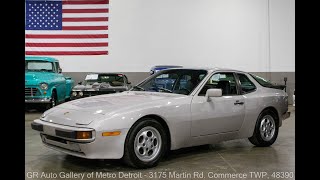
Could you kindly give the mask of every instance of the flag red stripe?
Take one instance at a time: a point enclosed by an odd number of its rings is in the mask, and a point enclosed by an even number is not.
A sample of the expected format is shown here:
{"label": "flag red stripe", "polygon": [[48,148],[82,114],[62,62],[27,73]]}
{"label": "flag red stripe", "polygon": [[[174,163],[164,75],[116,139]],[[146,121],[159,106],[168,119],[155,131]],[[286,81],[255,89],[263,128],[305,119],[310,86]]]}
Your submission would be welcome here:
{"label": "flag red stripe", "polygon": [[109,0],[85,0],[83,1],[62,1],[63,4],[109,4]]}
{"label": "flag red stripe", "polygon": [[97,47],[108,46],[108,43],[106,42],[102,43],[26,43],[26,46],[29,47]]}
{"label": "flag red stripe", "polygon": [[109,11],[109,9],[62,9],[62,13],[108,13]]}
{"label": "flag red stripe", "polygon": [[108,51],[26,51],[25,55],[108,55]]}
{"label": "flag red stripe", "polygon": [[63,26],[62,30],[108,30],[108,26]]}
{"label": "flag red stripe", "polygon": [[99,21],[108,21],[108,17],[97,17],[95,18],[64,18],[62,19],[64,23],[65,22],[84,22]]}
{"label": "flag red stripe", "polygon": [[108,38],[108,34],[83,34],[79,35],[69,34],[60,34],[62,35],[56,34],[26,34],[26,38],[44,39],[75,39],[92,38]]}

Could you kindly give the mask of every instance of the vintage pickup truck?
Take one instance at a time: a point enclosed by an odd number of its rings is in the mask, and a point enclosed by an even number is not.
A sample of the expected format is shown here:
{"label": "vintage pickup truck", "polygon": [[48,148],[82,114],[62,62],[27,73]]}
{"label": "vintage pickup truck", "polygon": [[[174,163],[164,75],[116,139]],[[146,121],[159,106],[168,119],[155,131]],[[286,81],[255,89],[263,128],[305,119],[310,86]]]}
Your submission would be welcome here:
{"label": "vintage pickup truck", "polygon": [[45,110],[55,106],[58,104],[70,99],[71,91],[74,85],[74,81],[69,77],[67,77],[62,74],[62,70],[59,65],[59,61],[57,59],[50,57],[33,57],[29,56],[25,58],[25,102],[26,108],[33,107],[40,110]]}

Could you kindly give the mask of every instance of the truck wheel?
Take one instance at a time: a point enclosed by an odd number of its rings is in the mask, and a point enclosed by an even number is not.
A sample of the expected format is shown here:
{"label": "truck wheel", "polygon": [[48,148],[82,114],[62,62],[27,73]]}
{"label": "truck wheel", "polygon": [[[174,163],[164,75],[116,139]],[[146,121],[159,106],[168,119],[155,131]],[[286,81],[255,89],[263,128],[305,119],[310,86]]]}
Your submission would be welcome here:
{"label": "truck wheel", "polygon": [[55,91],[53,91],[52,94],[51,98],[50,107],[49,108],[55,107],[57,104],[57,95]]}
{"label": "truck wheel", "polygon": [[52,94],[50,103],[44,104],[40,104],[36,109],[41,112],[43,112],[51,108],[56,106],[57,104],[57,96],[54,90],[52,93]]}

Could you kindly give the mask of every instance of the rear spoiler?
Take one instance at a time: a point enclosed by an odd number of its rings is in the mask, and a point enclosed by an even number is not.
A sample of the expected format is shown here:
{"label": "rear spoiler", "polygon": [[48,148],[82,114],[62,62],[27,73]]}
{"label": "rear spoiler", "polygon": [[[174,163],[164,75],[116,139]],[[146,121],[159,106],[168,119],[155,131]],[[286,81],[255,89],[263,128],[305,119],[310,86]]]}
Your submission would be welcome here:
{"label": "rear spoiler", "polygon": [[270,86],[270,88],[280,89],[281,90],[285,90],[286,86],[287,85],[272,85],[274,86]]}

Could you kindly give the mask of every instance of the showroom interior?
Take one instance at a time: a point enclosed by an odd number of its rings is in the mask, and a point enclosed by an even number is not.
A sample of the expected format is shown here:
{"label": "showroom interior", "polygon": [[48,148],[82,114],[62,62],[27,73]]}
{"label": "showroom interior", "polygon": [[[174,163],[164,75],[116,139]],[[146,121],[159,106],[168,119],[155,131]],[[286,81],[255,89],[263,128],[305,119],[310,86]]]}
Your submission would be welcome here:
{"label": "showroom interior", "polygon": [[[164,0],[160,1],[150,0],[64,0],[60,1],[40,0],[26,0],[26,38],[26,58],[35,59],[45,57],[56,69],[57,78],[66,78],[66,97],[57,96],[53,105],[51,100],[60,90],[49,92],[48,104],[40,103],[26,101],[25,120],[25,179],[101,179],[105,178],[120,179],[128,178],[143,179],[257,179],[261,176],[270,179],[294,179],[295,169],[295,15],[295,0]],[[122,78],[126,77],[124,90],[113,90],[109,95],[92,96],[101,97],[124,93],[151,76],[151,72],[155,66],[178,66],[189,69],[215,68],[230,69],[251,73],[271,82],[276,86],[282,87],[281,93],[287,93],[287,106],[290,117],[282,121],[276,142],[269,147],[257,147],[251,144],[247,138],[234,139],[211,144],[173,149],[154,167],[143,169],[131,167],[117,159],[87,159],[66,154],[44,146],[39,133],[32,128],[33,121],[53,109],[65,105],[93,97],[83,97],[74,100],[75,96],[80,96],[77,88],[101,74],[114,74]],[[38,21],[34,20],[42,14],[48,16],[46,9],[56,18],[56,27],[46,29],[35,25]],[[26,74],[26,82],[42,77],[39,88],[51,89],[49,75]],[[24,94],[36,93],[34,88]],[[95,16],[97,21],[87,20]],[[55,4],[57,16],[53,15]],[[241,178],[241,174],[246,174],[247,178]],[[103,84],[96,83],[101,89]],[[44,17],[43,21],[51,20]],[[231,174],[238,178],[232,178]]]}

